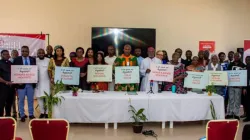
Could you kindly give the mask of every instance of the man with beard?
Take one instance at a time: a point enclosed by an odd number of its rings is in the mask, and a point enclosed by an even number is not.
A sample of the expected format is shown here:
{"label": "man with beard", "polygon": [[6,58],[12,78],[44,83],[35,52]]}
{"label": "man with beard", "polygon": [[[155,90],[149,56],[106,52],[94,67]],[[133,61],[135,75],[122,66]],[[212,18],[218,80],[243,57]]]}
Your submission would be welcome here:
{"label": "man with beard", "polygon": [[37,53],[37,57],[36,60],[38,68],[38,81],[37,86],[35,90],[35,96],[37,97],[38,105],[39,103],[40,113],[41,113],[39,118],[48,118],[48,110],[45,110],[44,105],[44,103],[45,101],[39,97],[45,96],[45,91],[48,94],[50,94],[50,81],[48,73],[48,67],[50,59],[45,57],[45,53],[44,49],[39,49]]}

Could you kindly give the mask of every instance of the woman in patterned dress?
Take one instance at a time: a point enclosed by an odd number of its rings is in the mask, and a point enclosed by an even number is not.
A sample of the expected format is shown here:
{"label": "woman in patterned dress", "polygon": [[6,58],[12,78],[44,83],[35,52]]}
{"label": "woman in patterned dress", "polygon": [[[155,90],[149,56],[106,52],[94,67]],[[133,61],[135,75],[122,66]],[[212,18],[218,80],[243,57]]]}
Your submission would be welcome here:
{"label": "woman in patterned dress", "polygon": [[174,65],[174,78],[173,82],[166,82],[165,85],[165,91],[170,91],[172,90],[172,86],[175,85],[176,87],[176,93],[180,93],[182,94],[188,92],[184,89],[183,85],[184,87],[184,79],[187,75],[185,68],[185,67],[182,63],[178,62],[179,56],[179,54],[178,53],[174,53],[172,56],[172,60],[166,64],[170,65]]}
{"label": "woman in patterned dress", "polygon": [[61,45],[57,45],[56,47],[55,45],[54,52],[55,50],[54,56],[55,57],[51,58],[49,63],[48,70],[49,76],[51,83],[51,93],[53,93],[54,86],[55,82],[54,84],[55,68],[58,67],[69,67],[69,61],[64,55],[64,49]]}

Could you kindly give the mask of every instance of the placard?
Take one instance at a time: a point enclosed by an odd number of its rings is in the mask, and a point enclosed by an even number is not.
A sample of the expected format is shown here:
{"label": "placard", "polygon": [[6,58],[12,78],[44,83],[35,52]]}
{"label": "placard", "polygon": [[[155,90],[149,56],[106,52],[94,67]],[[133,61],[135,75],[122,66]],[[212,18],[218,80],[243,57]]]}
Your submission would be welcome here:
{"label": "placard", "polygon": [[226,71],[228,72],[228,86],[247,86],[247,70],[234,70],[230,71]]}
{"label": "placard", "polygon": [[87,80],[89,82],[112,82],[112,65],[88,65]]}
{"label": "placard", "polygon": [[11,65],[11,81],[14,83],[22,84],[31,83],[37,83],[38,79],[38,69],[36,65]]}
{"label": "placard", "polygon": [[54,82],[57,83],[55,82],[63,80],[62,81],[63,83],[67,85],[79,85],[80,72],[80,68],[72,67],[56,67],[55,70]]}
{"label": "placard", "polygon": [[118,67],[120,66],[116,67],[115,68],[115,84],[133,84],[138,83],[140,82],[139,73],[139,67],[137,66],[124,66]]}
{"label": "placard", "polygon": [[174,74],[174,65],[170,65],[158,64],[151,63],[150,66],[151,73],[150,71],[149,76],[149,80],[158,81],[173,82]]}
{"label": "placard", "polygon": [[208,75],[207,73],[199,72],[187,72],[188,76],[184,79],[184,87],[191,88],[202,89],[206,89],[206,87],[208,84]]}
{"label": "placard", "polygon": [[204,72],[208,74],[208,80],[209,80],[208,84],[210,85],[214,84],[212,85],[227,86],[228,84],[228,79],[227,72],[225,71],[206,71]]}

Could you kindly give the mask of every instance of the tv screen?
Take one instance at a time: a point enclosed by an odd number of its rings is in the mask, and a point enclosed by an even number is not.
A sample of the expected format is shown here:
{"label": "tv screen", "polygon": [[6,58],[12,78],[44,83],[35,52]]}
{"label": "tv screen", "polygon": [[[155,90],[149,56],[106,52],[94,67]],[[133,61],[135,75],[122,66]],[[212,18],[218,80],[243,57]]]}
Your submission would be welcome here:
{"label": "tv screen", "polygon": [[103,51],[107,56],[107,49],[109,45],[111,45],[115,46],[116,50],[116,55],[120,55],[123,53],[123,49],[124,45],[128,44],[132,46],[132,55],[135,47],[140,47],[142,50],[142,57],[147,57],[147,48],[151,46],[155,48],[156,38],[156,31],[155,29],[145,28],[125,28],[105,27],[92,27],[92,47],[95,52],[99,51]]}

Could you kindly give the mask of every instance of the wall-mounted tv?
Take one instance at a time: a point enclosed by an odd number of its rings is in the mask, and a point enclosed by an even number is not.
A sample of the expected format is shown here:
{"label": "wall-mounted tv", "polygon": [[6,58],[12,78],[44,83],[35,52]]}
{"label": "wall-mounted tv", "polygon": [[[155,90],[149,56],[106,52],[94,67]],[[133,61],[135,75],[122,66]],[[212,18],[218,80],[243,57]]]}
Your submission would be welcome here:
{"label": "wall-mounted tv", "polygon": [[130,44],[132,47],[132,51],[133,51],[135,47],[141,47],[142,49],[142,55],[143,57],[147,57],[147,48],[151,46],[155,48],[156,40],[156,31],[155,29],[145,28],[126,28],[106,27],[92,27],[92,47],[96,53],[98,51],[103,51],[107,56],[107,49],[109,45],[112,45],[116,47],[116,54],[120,56],[123,52],[123,46],[126,44]]}

